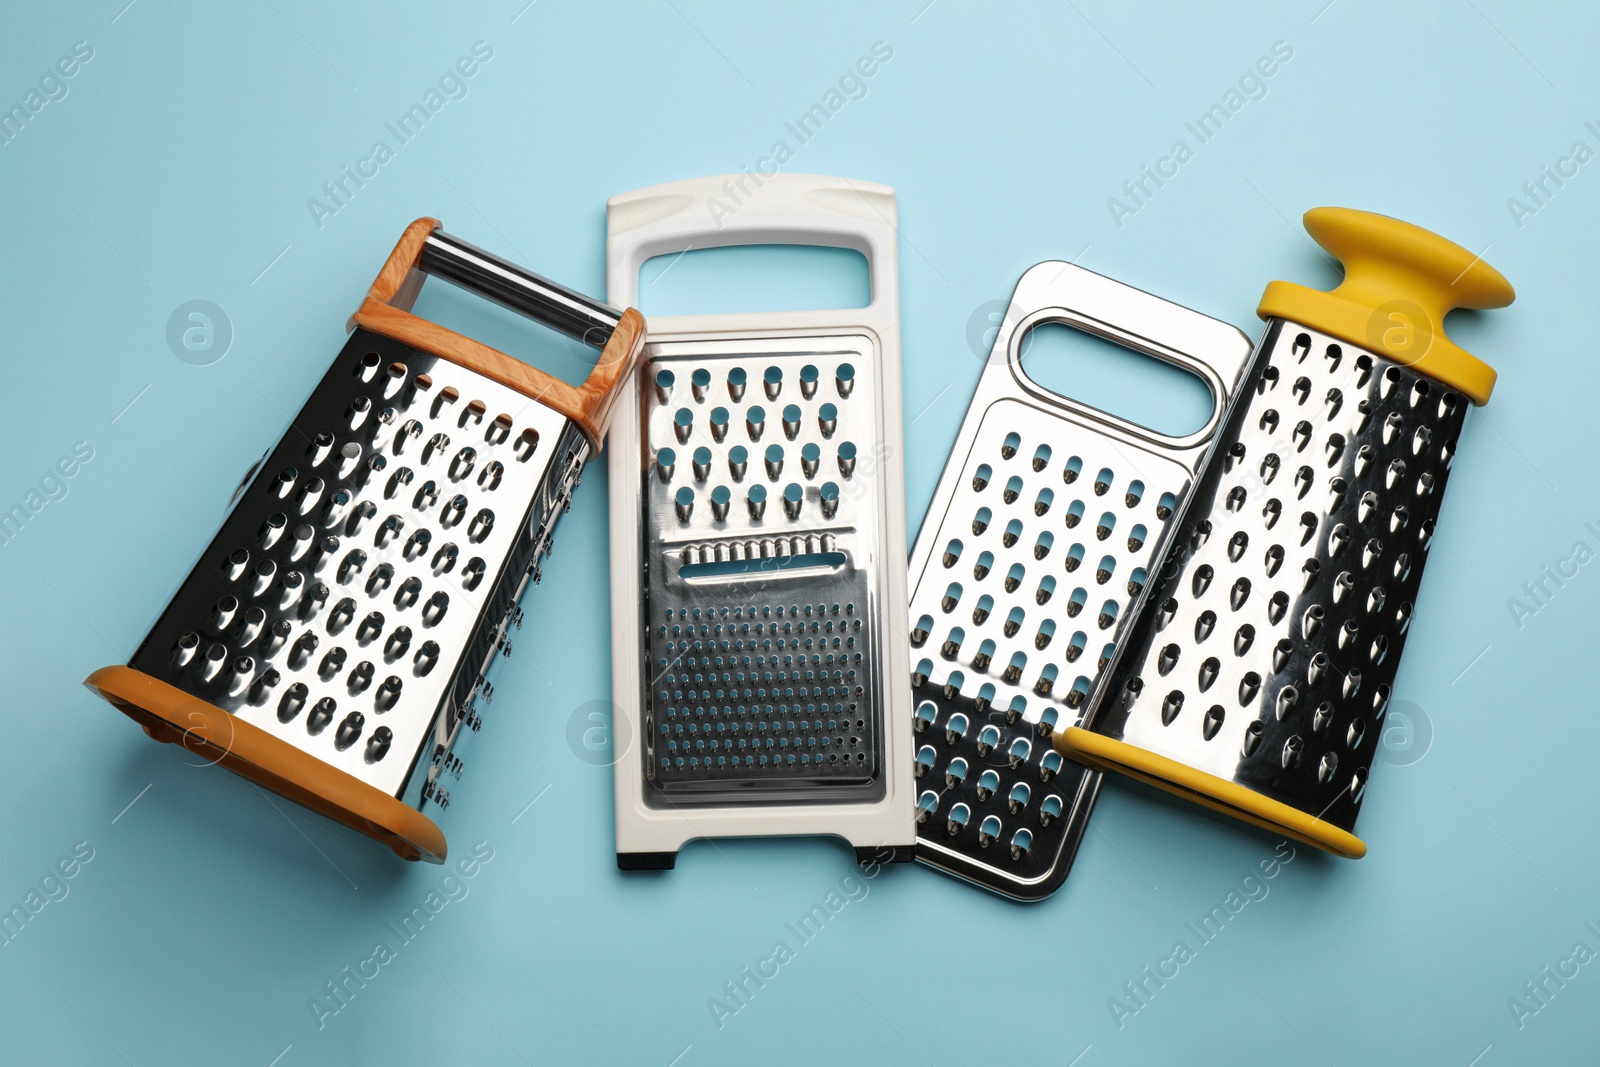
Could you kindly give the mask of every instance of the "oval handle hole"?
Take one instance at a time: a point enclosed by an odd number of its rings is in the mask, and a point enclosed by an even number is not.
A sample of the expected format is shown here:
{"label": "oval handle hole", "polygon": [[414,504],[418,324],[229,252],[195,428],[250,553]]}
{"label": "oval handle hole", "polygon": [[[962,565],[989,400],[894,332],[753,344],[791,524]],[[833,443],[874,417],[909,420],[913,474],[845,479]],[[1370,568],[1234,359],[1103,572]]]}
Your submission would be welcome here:
{"label": "oval handle hole", "polygon": [[1214,410],[1214,401],[1207,383],[1190,371],[1060,322],[1042,322],[1029,329],[1020,341],[1019,356],[1023,371],[1040,388],[1168,436],[1182,437],[1202,429]]}

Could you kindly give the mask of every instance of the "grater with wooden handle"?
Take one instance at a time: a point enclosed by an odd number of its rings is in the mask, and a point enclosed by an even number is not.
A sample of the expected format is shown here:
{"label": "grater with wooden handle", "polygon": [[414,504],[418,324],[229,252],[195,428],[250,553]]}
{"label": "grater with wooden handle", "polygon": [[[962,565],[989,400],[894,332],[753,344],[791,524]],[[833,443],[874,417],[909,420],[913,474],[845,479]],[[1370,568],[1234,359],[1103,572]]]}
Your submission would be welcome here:
{"label": "grater with wooden handle", "polygon": [[909,861],[913,835],[906,652],[900,620],[906,595],[894,194],[888,187],[837,178],[782,174],[764,178],[735,214],[718,218],[705,207],[726,194],[728,178],[675,182],[613,197],[608,204],[608,285],[611,299],[635,299],[641,267],[650,257],[743,243],[825,245],[858,249],[867,259],[872,294],[867,307],[842,310],[658,317],[641,368],[624,390],[611,459],[614,656],[614,697],[637,742],[615,762],[617,857],[622,869],[670,868],[686,840],[729,836],[831,834],[847,838],[860,854]]}
{"label": "grater with wooden handle", "polygon": [[[1188,493],[1251,351],[1247,337],[1229,325],[1067,263],[1046,261],[1027,270],[1016,287],[910,559],[910,625],[920,861],[1015,899],[1036,900],[1054,891],[1066,877],[1099,786],[1100,774],[1061,758],[1050,739],[1093,706],[1115,645],[1130,628],[1130,605],[1148,580],[1172,516]],[[1209,419],[1193,433],[1173,438],[1048,391],[1027,376],[1019,358],[1029,331],[1048,322],[1065,324],[1193,373],[1205,383],[1215,402]]]}
{"label": "grater with wooden handle", "polygon": [[1511,284],[1476,255],[1426,230],[1383,216],[1340,208],[1317,208],[1305,214],[1306,229],[1347,268],[1344,281],[1331,293],[1273,281],[1257,309],[1267,325],[1203,476],[1180,519],[1181,532],[1114,669],[1108,695],[1084,727],[1067,729],[1056,741],[1064,754],[1102,768],[1118,770],[1202,804],[1345,857],[1362,857],[1367,847],[1354,833],[1468,405],[1487,402],[1496,372],[1449,341],[1441,326],[1451,308],[1496,308],[1513,301]]}
{"label": "grater with wooden handle", "polygon": [[[447,841],[432,817],[449,807],[451,786],[462,774],[461,741],[482,725],[476,702],[488,700],[487,672],[522,617],[517,601],[533,581],[586,460],[599,449],[612,404],[643,348],[643,322],[635,310],[617,311],[462,242],[425,217],[408,226],[352,321],[349,341],[284,434],[243,483],[221,528],[127,665],[102,668],[85,683],[163,742],[174,742],[388,845],[401,858],[444,862]],[[426,276],[436,276],[518,311],[600,351],[598,365],[579,388],[409,312]]]}

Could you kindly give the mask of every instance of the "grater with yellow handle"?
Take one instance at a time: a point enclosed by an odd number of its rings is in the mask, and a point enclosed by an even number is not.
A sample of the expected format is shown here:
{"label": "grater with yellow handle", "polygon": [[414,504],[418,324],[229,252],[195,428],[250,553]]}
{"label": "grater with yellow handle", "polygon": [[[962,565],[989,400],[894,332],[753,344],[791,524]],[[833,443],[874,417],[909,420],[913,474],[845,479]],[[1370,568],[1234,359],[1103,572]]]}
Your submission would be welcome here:
{"label": "grater with yellow handle", "polygon": [[1467,407],[1488,402],[1496,372],[1445,337],[1443,319],[1452,308],[1496,308],[1512,303],[1511,284],[1480,258],[1431,232],[1384,216],[1341,208],[1317,208],[1304,216],[1309,234],[1346,266],[1345,280],[1331,293],[1273,281],[1257,308],[1267,327],[1187,507],[1159,580],[1149,586],[1136,626],[1118,652],[1106,697],[1082,726],[1069,728],[1056,739],[1061,753],[1098,768],[1117,770],[1222,812],[1346,857],[1362,857],[1367,847],[1354,833]]}
{"label": "grater with yellow handle", "polygon": [[[461,741],[482,725],[477,705],[491,695],[486,674],[522,617],[516,602],[533,581],[586,460],[599,449],[611,406],[644,346],[639,313],[612,309],[451,237],[425,217],[409,225],[352,320],[349,341],[284,434],[241,485],[224,524],[127,665],[101,668],[85,683],[161,741],[175,743],[384,843],[404,859],[444,862],[446,839],[433,818],[450,804],[450,787],[462,772]],[[599,363],[579,388],[409,312],[426,276],[440,277],[537,320],[599,351]]]}

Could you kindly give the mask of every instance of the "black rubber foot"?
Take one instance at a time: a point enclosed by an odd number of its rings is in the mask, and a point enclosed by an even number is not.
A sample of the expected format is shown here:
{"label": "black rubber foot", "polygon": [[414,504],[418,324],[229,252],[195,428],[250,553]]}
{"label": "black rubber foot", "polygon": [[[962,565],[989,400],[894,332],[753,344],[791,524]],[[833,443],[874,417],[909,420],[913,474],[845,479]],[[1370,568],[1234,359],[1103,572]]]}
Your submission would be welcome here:
{"label": "black rubber foot", "polygon": [[858,847],[854,848],[857,865],[871,863],[908,863],[914,861],[916,854],[916,846],[912,844],[899,846],[880,846]]}
{"label": "black rubber foot", "polygon": [[620,853],[616,856],[618,869],[624,871],[640,871],[673,870],[677,853],[671,852],[653,852],[651,853]]}

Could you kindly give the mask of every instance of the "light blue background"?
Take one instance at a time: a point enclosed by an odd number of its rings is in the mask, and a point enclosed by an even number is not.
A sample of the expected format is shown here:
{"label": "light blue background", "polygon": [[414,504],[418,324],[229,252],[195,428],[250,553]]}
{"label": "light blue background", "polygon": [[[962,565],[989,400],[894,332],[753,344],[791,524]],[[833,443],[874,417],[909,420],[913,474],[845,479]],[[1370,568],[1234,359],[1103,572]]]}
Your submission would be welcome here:
{"label": "light blue background", "polygon": [[[952,0],[783,6],[678,1],[351,5],[103,0],[8,6],[0,39],[0,102],[9,107],[79,39],[95,56],[0,155],[4,388],[0,402],[0,509],[19,502],[79,440],[95,455],[0,554],[6,770],[0,782],[0,904],[11,907],[81,840],[95,857],[0,955],[0,1056],[9,1062],[270,1064],[604,1062],[1148,1063],[1591,1063],[1600,1029],[1600,963],[1590,963],[1519,1030],[1506,1001],[1600,926],[1594,662],[1600,563],[1590,563],[1519,627],[1506,602],[1581,541],[1600,550],[1594,450],[1600,161],[1587,165],[1519,228],[1506,202],[1600,120],[1595,8],[1458,0],[1433,3],[999,4]],[[1274,840],[1119,781],[1109,782],[1067,887],[1040,906],[1013,905],[916,866],[885,872],[720,1030],[706,1004],[855,869],[835,841],[695,844],[670,875],[621,877],[613,868],[611,774],[568,748],[569,717],[609,693],[605,473],[593,466],[564,527],[445,825],[458,855],[486,840],[495,859],[322,1030],[307,1003],[440,882],[439,868],[401,865],[364,839],[151,742],[78,683],[94,667],[125,660],[218,521],[243,470],[280,431],[341,344],[343,325],[404,223],[428,212],[465,237],[591,293],[603,289],[603,201],[612,192],[750,165],[877,40],[894,56],[788,167],[885,182],[899,191],[909,514],[916,529],[981,366],[967,343],[970,317],[1038,259],[1068,258],[1255,331],[1254,302],[1272,277],[1330,286],[1338,277],[1297,226],[1304,208],[1345,203],[1417,221],[1485,254],[1519,289],[1514,308],[1451,322],[1455,338],[1503,371],[1492,405],[1468,423],[1397,694],[1432,725],[1431,750],[1408,766],[1378,765],[1360,829],[1372,853],[1359,863],[1299,856],[1120,1031],[1107,1002],[1273,852]],[[305,203],[480,39],[495,55],[418,137],[319,229]],[[1138,214],[1115,226],[1105,204],[1279,40],[1294,57]],[[223,306],[235,331],[227,357],[200,368],[175,359],[164,338],[169,313],[197,297]],[[457,324],[515,345],[516,328],[467,306]]]}

